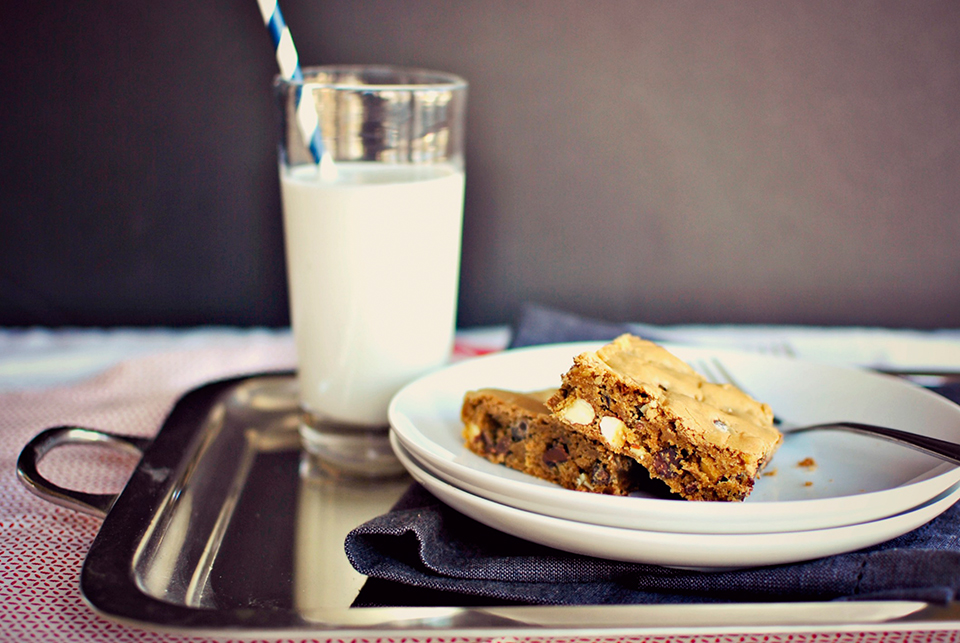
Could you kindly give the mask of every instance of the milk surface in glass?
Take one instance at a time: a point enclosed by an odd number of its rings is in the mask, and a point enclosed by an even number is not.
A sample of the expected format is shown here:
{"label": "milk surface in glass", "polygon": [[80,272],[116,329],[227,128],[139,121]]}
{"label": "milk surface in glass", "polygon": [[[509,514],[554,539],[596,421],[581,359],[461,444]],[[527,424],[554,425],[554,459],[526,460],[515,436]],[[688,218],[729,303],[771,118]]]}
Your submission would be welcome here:
{"label": "milk surface in glass", "polygon": [[452,347],[459,273],[464,173],[450,165],[393,165],[338,162],[335,181],[321,179],[316,165],[280,169],[292,322],[297,348],[301,402],[305,409],[328,421],[385,427],[389,400],[402,385],[448,360]]}

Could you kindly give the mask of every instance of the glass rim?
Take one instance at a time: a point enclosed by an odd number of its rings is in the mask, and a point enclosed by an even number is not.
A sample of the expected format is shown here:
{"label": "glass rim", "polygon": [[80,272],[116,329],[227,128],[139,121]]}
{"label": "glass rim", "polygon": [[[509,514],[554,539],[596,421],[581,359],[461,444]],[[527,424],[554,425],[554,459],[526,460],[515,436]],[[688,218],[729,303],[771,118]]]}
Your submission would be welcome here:
{"label": "glass rim", "polygon": [[[349,91],[418,91],[455,90],[466,89],[468,85],[466,80],[453,73],[430,70],[425,68],[388,65],[376,65],[354,64],[344,65],[333,64],[329,65],[307,66],[302,68],[302,80],[282,78],[278,73],[273,84],[279,87],[319,87]],[[341,80],[317,80],[316,76],[322,73],[362,75],[366,74],[387,76],[392,75],[399,77],[406,76],[405,82],[361,82]],[[410,82],[411,78],[420,82]]]}

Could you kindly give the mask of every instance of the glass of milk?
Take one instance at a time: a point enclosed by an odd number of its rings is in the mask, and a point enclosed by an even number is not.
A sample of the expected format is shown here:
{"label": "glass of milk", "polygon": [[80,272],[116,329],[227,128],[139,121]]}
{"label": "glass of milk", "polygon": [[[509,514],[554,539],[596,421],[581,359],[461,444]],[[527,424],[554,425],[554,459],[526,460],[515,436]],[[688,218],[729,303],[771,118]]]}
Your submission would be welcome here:
{"label": "glass of milk", "polygon": [[[305,452],[330,471],[352,475],[381,476],[402,471],[387,442],[387,406],[393,395],[405,384],[448,361],[452,350],[458,289],[464,182],[464,121],[468,83],[454,75],[423,70],[378,66],[330,66],[303,68],[303,81],[275,81],[280,116],[279,166],[291,318],[298,356],[298,381],[303,415],[300,430]],[[301,123],[311,121],[313,109],[324,146],[320,162],[307,144],[311,137]],[[312,98],[310,118],[303,119],[304,92]]]}

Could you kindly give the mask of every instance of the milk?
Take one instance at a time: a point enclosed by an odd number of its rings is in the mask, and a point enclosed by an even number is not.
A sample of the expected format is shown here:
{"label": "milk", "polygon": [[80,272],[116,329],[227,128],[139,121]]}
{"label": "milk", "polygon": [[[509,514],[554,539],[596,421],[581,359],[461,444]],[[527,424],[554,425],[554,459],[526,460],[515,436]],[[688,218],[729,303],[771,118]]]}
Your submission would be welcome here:
{"label": "milk", "polygon": [[459,273],[464,173],[444,165],[398,165],[338,163],[336,181],[321,180],[316,167],[280,168],[291,314],[298,357],[298,376],[303,407],[323,420],[372,426],[386,426],[388,401],[402,385],[449,359],[453,340]]}

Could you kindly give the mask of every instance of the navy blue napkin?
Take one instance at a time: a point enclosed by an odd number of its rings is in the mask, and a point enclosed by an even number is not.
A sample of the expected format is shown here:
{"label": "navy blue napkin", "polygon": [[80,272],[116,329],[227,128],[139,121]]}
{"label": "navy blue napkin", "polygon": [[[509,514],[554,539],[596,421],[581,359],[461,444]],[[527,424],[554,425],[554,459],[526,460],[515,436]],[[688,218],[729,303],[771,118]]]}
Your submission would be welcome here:
{"label": "navy blue napkin", "polygon": [[[346,554],[356,570],[370,577],[353,604],[359,606],[424,605],[583,604],[626,604],[883,599],[918,600],[944,604],[957,598],[960,587],[960,507],[955,506],[919,529],[871,548],[803,563],[724,572],[698,572],[606,560],[559,551],[496,531],[447,507],[415,483],[391,511],[354,529],[345,540]],[[567,341],[611,339],[627,328],[538,307],[526,307],[514,334],[513,347]],[[960,402],[960,386],[940,391]]]}

